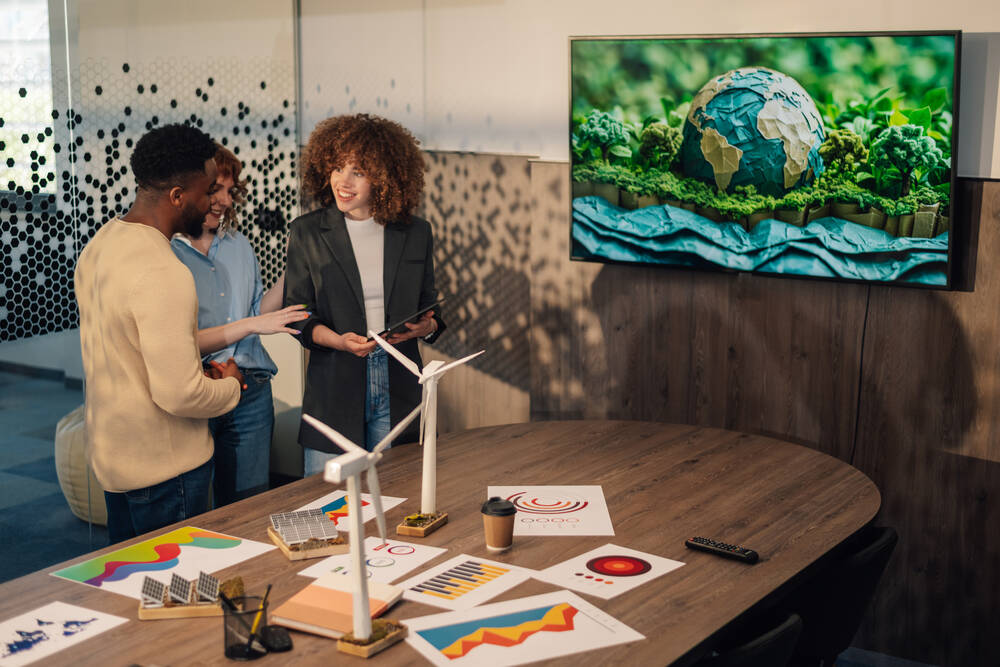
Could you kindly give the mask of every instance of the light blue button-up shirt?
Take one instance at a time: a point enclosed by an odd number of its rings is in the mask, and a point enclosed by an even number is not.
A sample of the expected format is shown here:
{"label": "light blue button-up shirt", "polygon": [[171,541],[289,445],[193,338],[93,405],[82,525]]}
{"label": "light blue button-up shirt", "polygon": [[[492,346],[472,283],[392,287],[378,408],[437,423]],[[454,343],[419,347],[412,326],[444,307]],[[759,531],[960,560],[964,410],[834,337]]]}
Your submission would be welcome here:
{"label": "light blue button-up shirt", "polygon": [[[177,235],[172,241],[172,249],[178,259],[188,267],[194,278],[199,303],[198,322],[199,329],[211,328],[260,314],[260,303],[264,292],[258,263],[251,245],[244,235],[233,230],[216,235],[206,255],[194,248],[186,238]],[[276,374],[277,367],[265,350],[258,334],[251,334],[234,344],[203,357],[204,362],[212,360],[223,363],[232,356],[240,368],[261,370]]]}

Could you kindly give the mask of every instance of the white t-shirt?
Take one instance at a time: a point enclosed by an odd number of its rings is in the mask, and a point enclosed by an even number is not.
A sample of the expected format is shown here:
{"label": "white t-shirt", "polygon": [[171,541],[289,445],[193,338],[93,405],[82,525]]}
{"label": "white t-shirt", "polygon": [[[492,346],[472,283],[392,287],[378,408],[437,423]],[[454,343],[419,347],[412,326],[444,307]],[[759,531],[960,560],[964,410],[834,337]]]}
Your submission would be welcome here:
{"label": "white t-shirt", "polygon": [[[384,256],[384,226],[375,222],[374,218],[357,221],[345,217],[348,232],[360,273],[366,316],[367,328],[378,332],[382,330],[386,324],[385,317],[383,274]],[[357,333],[367,336],[367,330]]]}

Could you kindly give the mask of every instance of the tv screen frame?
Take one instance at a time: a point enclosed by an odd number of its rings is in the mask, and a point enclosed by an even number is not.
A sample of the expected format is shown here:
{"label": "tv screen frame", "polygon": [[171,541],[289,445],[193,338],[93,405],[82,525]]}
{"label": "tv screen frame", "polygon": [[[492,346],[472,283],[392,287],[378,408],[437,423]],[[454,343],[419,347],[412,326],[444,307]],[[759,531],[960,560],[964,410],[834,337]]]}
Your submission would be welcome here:
{"label": "tv screen frame", "polygon": [[[570,260],[603,263],[756,273],[761,275],[954,290],[968,235],[955,200],[962,31],[929,30],[569,37]],[[924,43],[945,48],[946,54],[908,52],[910,69],[894,75],[897,82],[938,77],[947,84],[920,90],[897,90],[869,80],[858,90],[836,87],[835,81],[859,81],[866,57]],[[814,75],[811,61],[795,63],[803,50],[815,58],[825,44],[841,44],[840,59],[856,58],[846,66],[831,62],[829,71]],[[783,40],[796,40],[802,49],[778,49]],[[614,73],[605,82],[595,62]],[[661,109],[652,108],[659,92]]]}

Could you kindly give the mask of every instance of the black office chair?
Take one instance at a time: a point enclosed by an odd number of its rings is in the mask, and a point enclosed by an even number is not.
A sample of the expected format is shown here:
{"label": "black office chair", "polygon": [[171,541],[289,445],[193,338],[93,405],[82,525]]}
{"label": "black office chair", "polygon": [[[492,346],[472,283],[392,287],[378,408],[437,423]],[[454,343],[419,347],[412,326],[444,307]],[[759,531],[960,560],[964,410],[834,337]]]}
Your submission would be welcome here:
{"label": "black office chair", "polygon": [[832,667],[837,656],[849,647],[859,627],[898,540],[895,529],[870,527],[864,531],[853,551],[834,563],[828,571],[793,595],[794,600],[788,606],[801,616],[804,622],[804,629],[791,663],[796,666]]}
{"label": "black office chair", "polygon": [[695,667],[784,667],[788,665],[803,627],[803,621],[796,613],[791,614],[765,624],[762,633],[743,638],[737,645],[722,649],[719,653],[699,661]]}

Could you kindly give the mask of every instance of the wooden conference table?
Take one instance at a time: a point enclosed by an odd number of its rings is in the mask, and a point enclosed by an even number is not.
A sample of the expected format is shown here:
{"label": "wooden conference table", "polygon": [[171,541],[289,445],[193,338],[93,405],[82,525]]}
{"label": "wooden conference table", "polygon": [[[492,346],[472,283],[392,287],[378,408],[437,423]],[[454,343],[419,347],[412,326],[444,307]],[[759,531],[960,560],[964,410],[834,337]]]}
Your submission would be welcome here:
{"label": "wooden conference table", "polygon": [[[438,506],[449,513],[449,523],[423,542],[449,549],[427,567],[464,553],[539,570],[609,542],[685,562],[685,566],[610,600],[582,597],[647,637],[641,641],[569,656],[551,663],[567,665],[687,665],[709,650],[717,632],[748,609],[768,604],[794,581],[822,566],[822,558],[873,519],[880,506],[880,493],[869,479],[849,464],[807,448],[766,437],[692,426],[622,421],[567,421],[506,425],[444,435],[439,438]],[[110,547],[0,585],[0,621],[57,600],[129,618],[129,622],[49,658],[44,664],[105,665],[161,665],[230,664],[223,656],[221,618],[137,621],[137,600],[52,577],[47,573],[108,551]],[[602,485],[615,530],[615,537],[516,537],[512,550],[497,557],[485,550],[480,509],[488,485]],[[293,510],[335,489],[316,475],[173,526],[192,525],[266,543],[269,513]],[[259,593],[272,582],[271,609],[313,580],[295,574],[316,560],[290,562],[276,549],[219,573],[220,578],[241,574],[250,593]],[[390,529],[419,506],[421,449],[414,444],[389,449],[379,468],[383,494],[409,499],[386,514]],[[294,651],[262,657],[255,665],[310,664],[362,660],[335,653],[334,641],[293,631]],[[753,566],[684,548],[684,539],[697,534],[757,549],[762,559]],[[403,642],[372,658],[370,664],[428,664]],[[552,585],[531,579],[492,600],[499,601],[558,590]],[[444,610],[403,599],[387,615],[403,620]],[[365,525],[369,535],[377,533],[373,521]]]}

